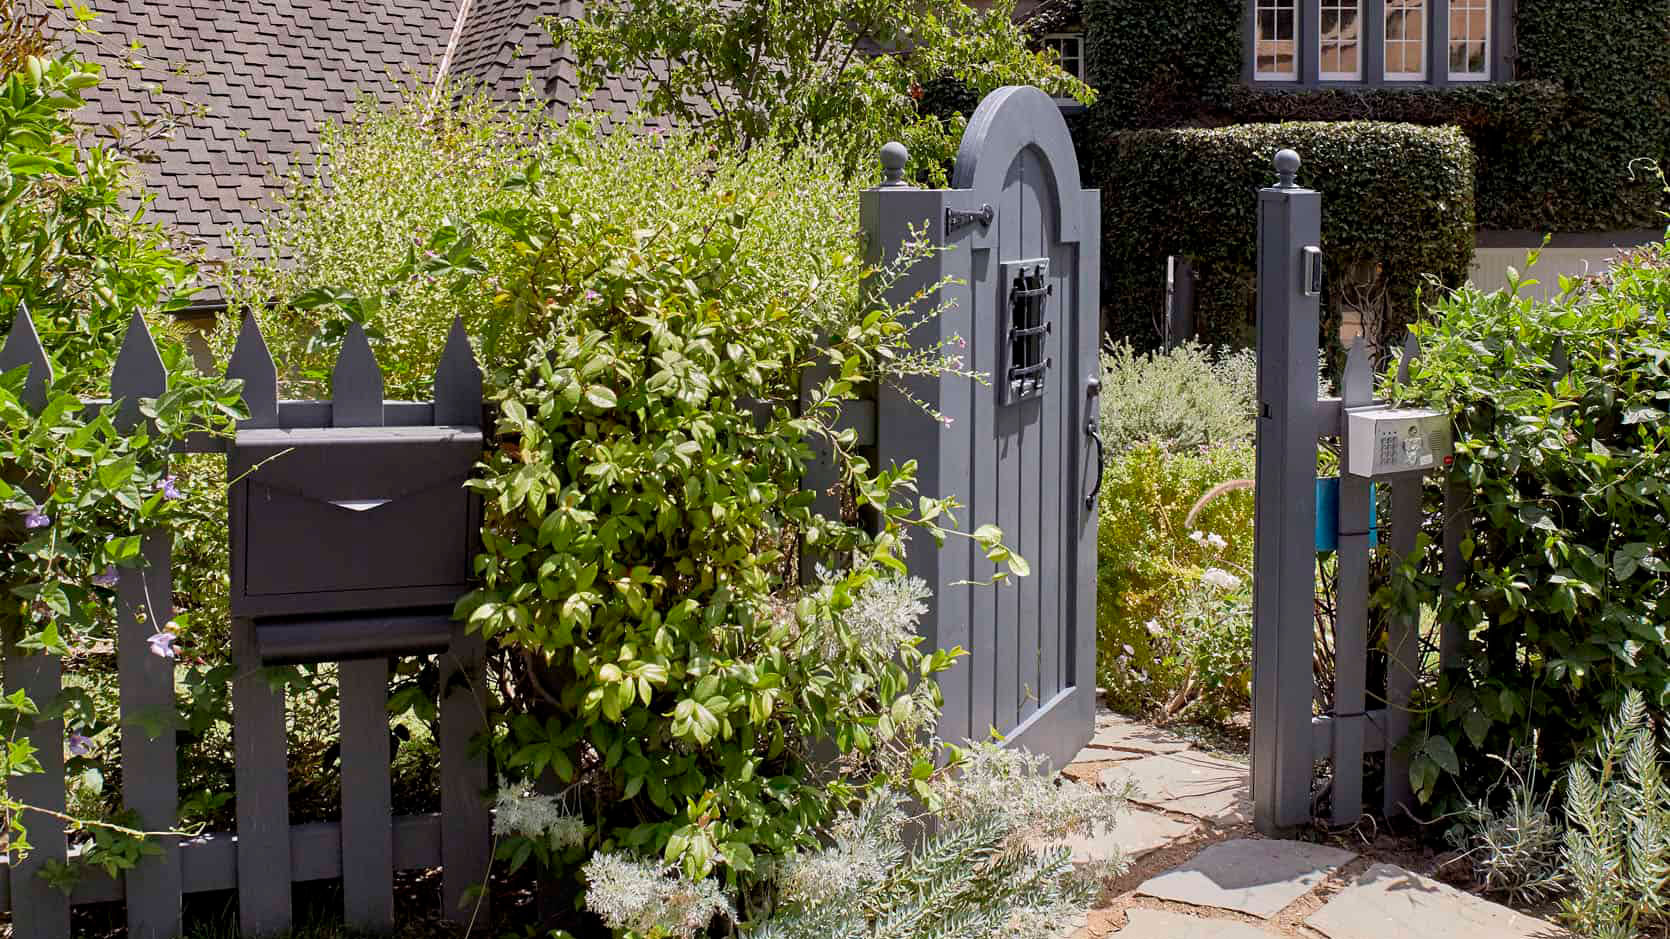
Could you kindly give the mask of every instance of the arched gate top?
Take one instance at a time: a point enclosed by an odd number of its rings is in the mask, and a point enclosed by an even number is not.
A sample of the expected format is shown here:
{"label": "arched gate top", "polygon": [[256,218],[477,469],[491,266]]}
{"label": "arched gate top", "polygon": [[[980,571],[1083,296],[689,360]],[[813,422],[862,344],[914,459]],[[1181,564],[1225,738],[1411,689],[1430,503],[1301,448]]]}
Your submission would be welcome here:
{"label": "arched gate top", "polygon": [[1029,147],[1038,152],[1053,176],[1060,241],[1079,242],[1083,215],[1068,205],[1083,192],[1076,151],[1057,103],[1039,88],[1028,86],[1004,86],[985,97],[972,116],[960,142],[951,187],[982,192],[1000,192],[1015,158]]}

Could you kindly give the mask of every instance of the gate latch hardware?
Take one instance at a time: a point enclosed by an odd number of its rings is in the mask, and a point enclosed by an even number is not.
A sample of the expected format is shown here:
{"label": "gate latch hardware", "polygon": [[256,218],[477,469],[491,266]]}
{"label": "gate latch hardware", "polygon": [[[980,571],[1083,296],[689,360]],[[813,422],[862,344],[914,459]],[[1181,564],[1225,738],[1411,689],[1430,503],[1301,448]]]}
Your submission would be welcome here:
{"label": "gate latch hardware", "polygon": [[945,233],[949,235],[969,225],[977,223],[983,228],[989,227],[994,220],[995,212],[991,204],[983,204],[979,210],[962,210],[950,208],[946,208],[945,225]]}

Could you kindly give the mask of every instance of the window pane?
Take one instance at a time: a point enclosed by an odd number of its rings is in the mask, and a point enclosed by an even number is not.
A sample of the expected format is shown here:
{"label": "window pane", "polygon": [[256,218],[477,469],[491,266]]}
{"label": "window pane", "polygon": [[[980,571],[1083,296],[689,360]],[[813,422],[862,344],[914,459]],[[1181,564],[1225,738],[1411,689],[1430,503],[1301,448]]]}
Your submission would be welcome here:
{"label": "window pane", "polygon": [[1385,0],[1385,77],[1396,80],[1420,80],[1426,76],[1426,35],[1425,20],[1428,13],[1425,0]]}
{"label": "window pane", "polygon": [[1489,51],[1491,8],[1490,0],[1452,0],[1449,15],[1449,71],[1452,78],[1463,79],[1484,79],[1489,77]]}
{"label": "window pane", "polygon": [[1321,78],[1335,80],[1361,80],[1358,51],[1361,25],[1361,0],[1320,0],[1319,13],[1319,62]]}
{"label": "window pane", "polygon": [[1297,30],[1297,0],[1256,0],[1255,13],[1255,73],[1257,77],[1287,79],[1297,77],[1297,63],[1295,41]]}

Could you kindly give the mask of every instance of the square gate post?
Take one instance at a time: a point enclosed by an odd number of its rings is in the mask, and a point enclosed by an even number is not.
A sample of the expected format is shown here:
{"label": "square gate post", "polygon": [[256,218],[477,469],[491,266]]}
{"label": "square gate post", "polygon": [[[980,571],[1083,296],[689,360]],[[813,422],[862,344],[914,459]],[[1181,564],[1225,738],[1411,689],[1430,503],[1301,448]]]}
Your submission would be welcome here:
{"label": "square gate post", "polygon": [[1252,781],[1256,828],[1267,835],[1310,822],[1310,787],[1314,766],[1312,735],[1315,552],[1314,544],[1317,425],[1319,298],[1308,269],[1320,266],[1320,256],[1307,263],[1307,248],[1320,249],[1320,194],[1297,186],[1298,154],[1285,150],[1276,155],[1277,186],[1259,190],[1257,338],[1259,405],[1255,505],[1254,642]]}

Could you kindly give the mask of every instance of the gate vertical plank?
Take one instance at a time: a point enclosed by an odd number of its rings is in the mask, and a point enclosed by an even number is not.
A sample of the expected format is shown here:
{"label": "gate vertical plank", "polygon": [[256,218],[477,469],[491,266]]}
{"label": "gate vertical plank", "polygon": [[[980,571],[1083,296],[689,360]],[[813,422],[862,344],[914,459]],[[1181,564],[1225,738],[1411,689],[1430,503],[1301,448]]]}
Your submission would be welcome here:
{"label": "gate vertical plank", "polygon": [[[124,804],[136,813],[142,828],[153,831],[173,830],[178,821],[178,786],[175,735],[174,659],[153,654],[148,637],[167,630],[172,611],[171,536],[165,529],[148,533],[142,542],[143,566],[120,571],[117,638]],[[182,877],[177,837],[158,838],[159,854],[143,858],[123,876],[129,934],[137,939],[171,939],[181,932]],[[112,373],[111,395],[120,402],[115,422],[118,431],[129,432],[141,423],[140,399],[157,397],[166,390],[167,372],[141,314],[134,313]]]}
{"label": "gate vertical plank", "polygon": [[[144,829],[159,832],[178,826],[178,784],[175,739],[174,659],[151,654],[149,636],[166,630],[172,595],[170,559],[172,540],[170,532],[158,530],[147,535],[143,541],[144,569],[130,568],[120,571],[117,646],[120,688],[123,803],[137,814]],[[171,939],[181,933],[182,874],[179,841],[176,837],[159,838],[160,855],[145,857],[123,876],[129,934],[138,939]]]}
{"label": "gate vertical plank", "polygon": [[393,874],[393,833],[388,706],[389,664],[385,657],[347,661],[339,664],[342,785],[342,847],[345,920],[348,926],[370,932],[390,932],[394,923]]}
{"label": "gate vertical plank", "polygon": [[[998,727],[996,704],[999,591],[988,585],[970,590],[970,654],[966,663],[970,690],[970,739],[985,742]],[[998,473],[1002,444],[998,431],[997,394],[995,387],[982,386],[973,390],[970,429],[973,438],[971,458],[972,490],[968,511],[970,529],[986,524],[1002,524],[998,514]],[[1000,367],[998,289],[995,281],[1002,271],[994,250],[975,253],[970,281],[972,285],[969,360],[971,369],[995,376]],[[970,579],[984,581],[996,571],[977,544],[969,543]]]}
{"label": "gate vertical plank", "polygon": [[1099,396],[1090,395],[1090,377],[1100,377],[1100,347],[1102,339],[1100,283],[1101,269],[1102,193],[1098,190],[1082,190],[1075,202],[1082,214],[1075,272],[1075,319],[1064,333],[1064,349],[1071,349],[1072,392],[1067,400],[1067,452],[1073,454],[1074,471],[1065,477],[1067,510],[1063,517],[1069,525],[1073,578],[1069,583],[1071,619],[1064,619],[1064,683],[1073,687],[1078,698],[1068,715],[1080,732],[1065,743],[1080,746],[1088,743],[1093,730],[1097,706],[1096,693],[1098,507],[1090,498],[1092,473],[1098,481],[1105,469],[1096,462],[1103,454],[1090,446],[1089,429],[1099,424]]}
{"label": "gate vertical plank", "polygon": [[241,933],[257,935],[287,931],[292,924],[291,875],[292,870],[288,799],[285,691],[269,687],[259,656],[253,620],[235,618],[232,622],[233,662],[237,671],[233,683],[239,922]]}
{"label": "gate vertical plank", "polygon": [[[833,490],[839,481],[839,468],[836,464],[833,445],[823,438],[814,436],[807,441],[812,453],[801,481],[801,488],[812,493],[814,498],[810,508],[814,514],[827,519],[838,520],[840,516],[840,498]],[[807,413],[812,396],[821,383],[834,376],[834,368],[827,366],[816,366],[805,370],[799,377],[798,404],[801,414]],[[798,567],[799,582],[804,585],[816,583],[818,564],[828,564],[829,559],[802,538],[799,548]]]}
{"label": "gate vertical plank", "polygon": [[50,362],[27,308],[20,302],[4,346],[0,348],[0,371],[7,371],[27,365],[29,369],[20,398],[22,405],[34,412],[38,412],[45,406],[48,388],[53,378]]}
{"label": "gate vertical plank", "polygon": [[[996,588],[996,644],[990,649],[996,674],[994,724],[1005,737],[1013,735],[1018,723],[1019,706],[1020,612],[1020,586],[1013,578]],[[1023,492],[1028,488],[1023,475],[1024,454],[1020,419],[1023,406],[997,404],[997,522],[1003,533],[1004,543],[1018,552],[1023,549],[1020,541]],[[1022,221],[1025,208],[1024,161],[1016,160],[1011,166],[1005,180],[995,226],[998,234],[999,262],[1022,260]],[[998,267],[1000,304],[1007,304],[1009,272]],[[992,334],[1000,344],[1008,341],[997,327],[1004,322],[1005,311],[998,308]],[[1000,351],[992,374],[995,383],[1007,380],[1000,372],[1002,355]]]}
{"label": "gate vertical plank", "polygon": [[478,426],[482,421],[482,398],[483,376],[461,319],[455,317],[435,373],[434,384],[435,424],[439,426]]}
{"label": "gate vertical plank", "polygon": [[242,397],[250,416],[238,426],[249,428],[272,428],[278,426],[278,405],[276,367],[253,313],[246,313],[227,368],[227,377],[243,381]]}
{"label": "gate vertical plank", "polygon": [[[1027,559],[1034,564],[1034,578],[1039,580],[1039,626],[1037,666],[1039,707],[1063,690],[1061,633],[1068,622],[1074,572],[1063,568],[1063,541],[1069,537],[1071,510],[1066,501],[1068,467],[1063,442],[1074,439],[1065,433],[1066,396],[1076,394],[1071,313],[1076,309],[1075,254],[1071,245],[1056,245],[1047,252],[1051,264],[1049,282],[1056,292],[1048,299],[1048,315],[1054,327],[1046,336],[1046,356],[1052,358],[1047,392],[1042,404],[1037,518],[1041,521],[1039,557]],[[1053,211],[1053,201],[1046,200],[1049,209]]]}
{"label": "gate vertical plank", "polygon": [[332,375],[332,424],[337,427],[375,427],[384,425],[384,381],[364,329],[357,322],[349,328]]}
{"label": "gate vertical plank", "polygon": [[[1410,703],[1419,678],[1420,662],[1419,609],[1410,614],[1392,616],[1388,624],[1386,711],[1386,775],[1382,810],[1388,819],[1411,812],[1415,806],[1408,770],[1410,762],[1398,746],[1409,733],[1411,722]],[[1416,549],[1422,514],[1422,479],[1418,476],[1403,476],[1393,480],[1392,489],[1391,547],[1395,564],[1410,559]],[[1400,379],[1406,383],[1412,366],[1420,352],[1415,336],[1408,336],[1400,365]]]}
{"label": "gate vertical plank", "polygon": [[[1342,471],[1340,475],[1338,569],[1334,648],[1332,813],[1333,824],[1343,826],[1355,824],[1362,814],[1364,729],[1367,684],[1369,575],[1369,541],[1374,493],[1370,480]],[[1373,376],[1363,336],[1353,342],[1342,381],[1342,403],[1346,408],[1371,404],[1373,397]]]}
{"label": "gate vertical plank", "polygon": [[1321,201],[1317,192],[1297,187],[1298,156],[1285,150],[1276,157],[1277,184],[1258,193],[1258,373],[1259,401],[1255,506],[1254,649],[1252,787],[1257,830],[1269,836],[1310,821],[1310,787],[1314,768],[1312,731],[1313,695],[1315,556],[1314,549],[1317,385],[1316,348],[1320,315],[1318,298],[1303,290],[1302,248],[1321,242]]}
{"label": "gate vertical plank", "polygon": [[[19,860],[15,854],[9,857],[12,921],[18,934],[43,939],[70,939],[70,899],[38,876],[49,862],[64,862],[68,855],[64,823],[39,812],[25,812],[24,820],[33,849],[27,859]],[[32,718],[19,715],[18,731],[35,749],[42,772],[16,775],[7,781],[11,796],[28,805],[63,814],[66,804],[63,720]],[[51,654],[21,654],[14,644],[23,637],[18,623],[8,624],[4,645],[5,691],[8,695],[22,690],[43,712],[57,699],[61,689],[61,662]]]}
{"label": "gate vertical plank", "polygon": [[479,633],[469,633],[463,623],[454,623],[450,649],[442,655],[441,692],[442,869],[442,916],[461,924],[490,921],[486,894],[472,899],[469,888],[485,881],[490,857],[490,815],[485,799],[489,784],[485,755],[471,755],[472,741],[487,730],[486,697],[483,670],[486,643]]}

